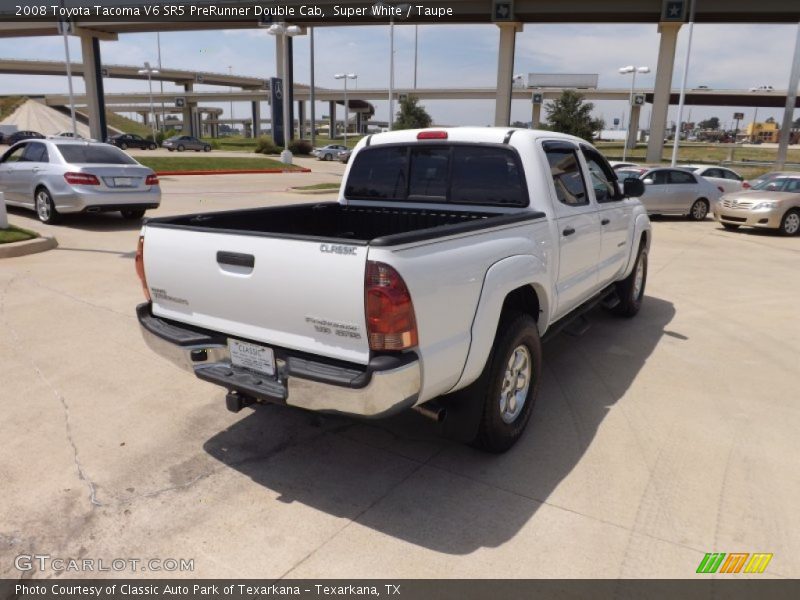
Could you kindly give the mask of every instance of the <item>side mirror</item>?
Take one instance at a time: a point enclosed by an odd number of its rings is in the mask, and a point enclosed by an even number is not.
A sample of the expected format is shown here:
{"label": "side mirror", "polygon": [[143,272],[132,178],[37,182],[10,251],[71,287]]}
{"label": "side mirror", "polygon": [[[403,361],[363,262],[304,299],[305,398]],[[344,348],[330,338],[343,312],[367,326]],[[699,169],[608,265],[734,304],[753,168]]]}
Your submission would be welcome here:
{"label": "side mirror", "polygon": [[642,180],[635,178],[625,178],[623,185],[625,195],[629,197],[641,197],[645,192],[645,185],[648,181],[652,184],[652,180]]}
{"label": "side mirror", "polygon": [[651,185],[655,182],[654,181],[652,178],[648,178],[643,180],[643,184],[647,185]]}

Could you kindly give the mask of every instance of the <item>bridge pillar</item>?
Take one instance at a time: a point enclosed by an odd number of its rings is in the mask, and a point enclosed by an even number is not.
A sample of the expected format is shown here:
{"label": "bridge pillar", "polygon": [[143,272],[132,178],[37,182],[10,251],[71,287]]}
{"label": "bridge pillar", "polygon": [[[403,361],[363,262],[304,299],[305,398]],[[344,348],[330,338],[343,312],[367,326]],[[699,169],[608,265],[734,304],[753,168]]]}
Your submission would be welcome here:
{"label": "bridge pillar", "polygon": [[356,121],[356,134],[363,135],[363,114],[360,110],[355,113]]}
{"label": "bridge pillar", "polygon": [[336,101],[329,101],[329,137],[332,141],[336,136]]}
{"label": "bridge pillar", "polygon": [[500,30],[497,79],[497,91],[495,113],[495,126],[508,126],[510,123],[514,58],[516,33],[523,30],[522,23],[509,22],[511,23],[496,23]]}
{"label": "bridge pillar", "polygon": [[91,137],[100,141],[105,141],[108,137],[107,130],[100,50],[98,38],[88,35],[80,35],[81,47],[84,70],[84,77],[90,133]]}
{"label": "bridge pillar", "polygon": [[304,132],[305,132],[305,101],[297,101],[298,115],[298,135],[301,140],[305,138]]}
{"label": "bridge pillar", "polygon": [[635,149],[638,138],[639,125],[641,109],[641,105],[635,105],[631,107],[630,123],[627,138],[627,149]]}
{"label": "bridge pillar", "polygon": [[252,107],[252,120],[253,124],[252,131],[252,137],[255,138],[259,137],[260,130],[261,126],[261,112],[260,101],[254,101],[251,103]]}
{"label": "bridge pillar", "polygon": [[646,163],[660,163],[662,159],[667,118],[670,101],[675,54],[678,35],[682,23],[661,23],[659,27],[660,41],[650,125],[650,135],[647,148]]}
{"label": "bridge pillar", "polygon": [[[194,135],[193,116],[193,104],[187,100],[184,105],[182,112],[182,135]],[[188,82],[183,84],[185,92],[193,92],[193,83]]]}
{"label": "bridge pillar", "polygon": [[532,106],[532,121],[531,128],[536,129],[540,126],[541,122],[541,117],[542,103],[533,103]]}

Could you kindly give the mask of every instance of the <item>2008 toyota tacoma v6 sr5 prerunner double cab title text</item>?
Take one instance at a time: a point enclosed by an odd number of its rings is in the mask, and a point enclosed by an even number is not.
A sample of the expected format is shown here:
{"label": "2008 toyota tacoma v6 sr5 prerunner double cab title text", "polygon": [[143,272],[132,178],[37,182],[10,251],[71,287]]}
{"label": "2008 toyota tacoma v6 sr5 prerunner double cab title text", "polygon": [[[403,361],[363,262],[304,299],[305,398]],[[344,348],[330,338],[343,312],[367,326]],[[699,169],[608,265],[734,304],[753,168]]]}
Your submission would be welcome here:
{"label": "2008 toyota tacoma v6 sr5 prerunner double cab title text", "polygon": [[620,182],[600,152],[581,139],[551,132],[502,128],[457,128],[398,131],[370,136],[359,141],[344,177],[338,202],[272,207],[150,219],[143,226],[135,264],[148,301],[136,310],[148,346],[200,378],[228,389],[227,406],[234,411],[254,402],[275,402],[320,411],[379,418],[413,407],[486,450],[498,452],[510,448],[523,433],[540,386],[542,355],[540,338],[600,301],[622,316],[636,315],[643,297],[651,232],[647,214],[635,197],[644,192],[640,180]]}

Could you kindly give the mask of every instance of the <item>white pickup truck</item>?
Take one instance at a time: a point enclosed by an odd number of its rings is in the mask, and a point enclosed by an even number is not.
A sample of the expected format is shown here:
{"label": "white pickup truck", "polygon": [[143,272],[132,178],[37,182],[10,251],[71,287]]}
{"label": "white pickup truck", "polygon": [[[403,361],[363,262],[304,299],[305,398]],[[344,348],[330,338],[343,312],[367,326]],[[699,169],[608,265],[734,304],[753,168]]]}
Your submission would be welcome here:
{"label": "white pickup truck", "polygon": [[143,226],[135,263],[147,301],[136,310],[148,346],[200,378],[228,389],[227,408],[236,411],[253,402],[277,402],[312,410],[380,418],[411,407],[439,421],[457,420],[459,436],[491,452],[509,449],[525,430],[539,388],[542,364],[541,338],[600,302],[623,316],[636,315],[644,293],[651,228],[646,212],[635,197],[643,193],[642,182],[630,178],[621,184],[601,153],[581,139],[551,132],[502,128],[457,128],[398,131],[362,138],[352,155],[336,202],[271,207],[149,219]]}

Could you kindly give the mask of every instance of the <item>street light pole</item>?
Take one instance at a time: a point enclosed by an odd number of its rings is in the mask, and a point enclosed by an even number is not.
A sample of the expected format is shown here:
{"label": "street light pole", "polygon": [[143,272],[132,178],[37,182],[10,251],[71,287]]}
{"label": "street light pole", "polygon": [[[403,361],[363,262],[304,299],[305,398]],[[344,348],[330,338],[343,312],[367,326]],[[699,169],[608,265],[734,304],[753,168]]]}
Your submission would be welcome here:
{"label": "street light pole", "polygon": [[[165,111],[164,90],[163,86],[164,84],[163,79],[160,79],[161,108],[162,110],[160,124],[160,129],[165,132]],[[158,69],[162,70],[161,48],[160,39],[160,32],[157,32],[157,39],[158,61]]]}
{"label": "street light pole", "polygon": [[682,115],[685,98],[686,81],[689,68],[690,57],[693,34],[693,28],[695,16],[695,8],[696,0],[691,0],[688,36],[688,41],[682,76],[678,110],[677,127],[673,145],[671,161],[671,166],[675,167],[677,159],[682,127]]}
{"label": "street light pole", "polygon": [[416,91],[417,87],[417,83],[418,61],[418,24],[415,24],[414,52],[414,66],[413,87]]}
{"label": "street light pole", "polygon": [[623,145],[623,155],[622,160],[626,162],[628,145],[628,139],[630,138],[633,125],[633,98],[635,86],[635,82],[637,73],[649,73],[650,71],[649,67],[645,66],[636,67],[631,65],[619,69],[619,74],[625,74],[632,73],[632,78],[629,96],[629,121]]}
{"label": "street light pole", "polygon": [[314,31],[313,27],[309,27],[310,43],[310,109],[311,131],[310,139],[312,148],[315,146],[315,139],[316,135],[315,126],[315,74],[314,43]]}
{"label": "street light pole", "polygon": [[393,128],[394,114],[394,18],[393,14],[390,18],[390,68],[389,91],[389,110],[388,129],[390,132]]}
{"label": "street light pole", "polygon": [[349,122],[349,108],[347,92],[347,79],[357,79],[357,75],[353,73],[339,73],[334,75],[334,79],[343,79],[344,81],[344,145],[347,146],[347,134]]}
{"label": "street light pole", "polygon": [[150,110],[151,129],[154,143],[156,142],[155,115],[154,110],[154,102],[152,88],[152,75],[160,73],[160,71],[152,68],[149,62],[144,63],[145,68],[138,71],[140,75],[147,74],[149,92]]}

